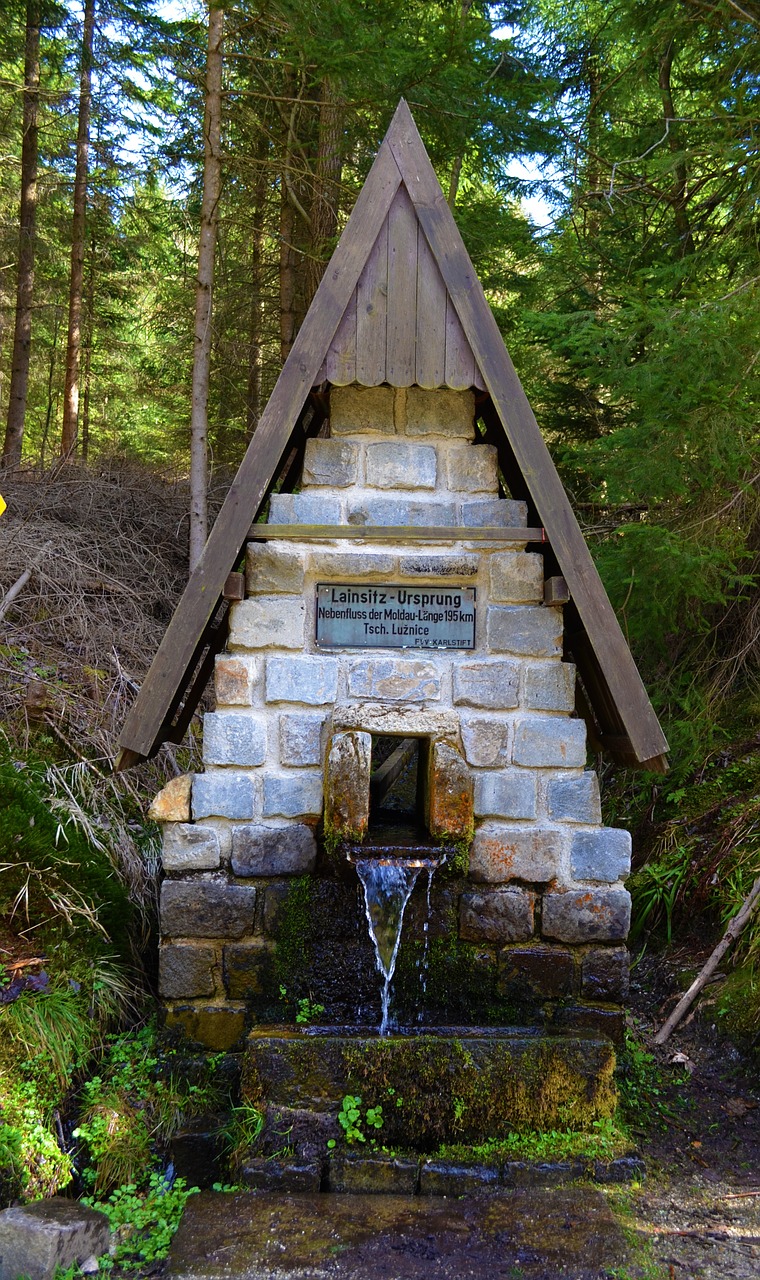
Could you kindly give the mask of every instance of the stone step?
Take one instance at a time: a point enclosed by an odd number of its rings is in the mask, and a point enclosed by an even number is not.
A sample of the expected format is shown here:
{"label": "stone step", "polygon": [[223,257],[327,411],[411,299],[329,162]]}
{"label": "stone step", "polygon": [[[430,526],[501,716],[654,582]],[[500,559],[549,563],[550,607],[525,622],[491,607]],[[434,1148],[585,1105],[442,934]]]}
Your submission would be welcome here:
{"label": "stone step", "polygon": [[451,1027],[383,1037],[355,1028],[298,1029],[268,1026],[255,1029],[248,1038],[243,1067],[243,1094],[253,1105],[288,1114],[295,1133],[299,1130],[298,1118],[313,1117],[312,1135],[305,1144],[322,1146],[332,1136],[344,1136],[335,1119],[346,1094],[362,1097],[362,1124],[367,1125],[366,1108],[382,1108],[382,1125],[364,1134],[390,1148],[423,1153],[435,1152],[443,1143],[479,1144],[518,1131],[591,1130],[595,1121],[612,1117],[617,1100],[614,1082],[615,1052],[605,1037],[547,1036],[534,1029]]}

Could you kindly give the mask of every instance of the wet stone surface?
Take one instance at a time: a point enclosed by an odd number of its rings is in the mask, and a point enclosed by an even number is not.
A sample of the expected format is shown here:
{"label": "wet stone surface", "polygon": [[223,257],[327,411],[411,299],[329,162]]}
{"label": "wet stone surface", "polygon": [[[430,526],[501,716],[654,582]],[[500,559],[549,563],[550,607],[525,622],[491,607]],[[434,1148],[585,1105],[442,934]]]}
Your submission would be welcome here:
{"label": "wet stone surface", "polygon": [[208,1192],[191,1198],[171,1250],[167,1280],[281,1280],[380,1280],[462,1280],[466,1277],[541,1280],[572,1277],[576,1280],[601,1280],[629,1261],[629,1246],[602,1193],[587,1187],[550,1190],[532,1189],[457,1199],[406,1196],[238,1194],[230,1197]]}

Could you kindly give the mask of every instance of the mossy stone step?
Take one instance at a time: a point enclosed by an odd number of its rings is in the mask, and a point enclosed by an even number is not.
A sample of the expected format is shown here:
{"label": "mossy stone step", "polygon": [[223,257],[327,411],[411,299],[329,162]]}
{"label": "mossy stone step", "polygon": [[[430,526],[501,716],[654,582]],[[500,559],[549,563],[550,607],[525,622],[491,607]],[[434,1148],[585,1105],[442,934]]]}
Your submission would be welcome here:
{"label": "mossy stone step", "polygon": [[375,1034],[343,1028],[298,1029],[260,1026],[248,1038],[243,1067],[243,1094],[254,1105],[316,1113],[334,1118],[345,1095],[360,1095],[365,1107],[383,1107],[382,1133],[373,1133],[385,1146],[428,1154],[444,1143],[478,1144],[516,1132],[591,1129],[595,1121],[612,1117],[617,1100],[614,1082],[615,1052],[605,1037],[549,1037],[531,1029],[471,1028],[444,1028],[380,1038]]}

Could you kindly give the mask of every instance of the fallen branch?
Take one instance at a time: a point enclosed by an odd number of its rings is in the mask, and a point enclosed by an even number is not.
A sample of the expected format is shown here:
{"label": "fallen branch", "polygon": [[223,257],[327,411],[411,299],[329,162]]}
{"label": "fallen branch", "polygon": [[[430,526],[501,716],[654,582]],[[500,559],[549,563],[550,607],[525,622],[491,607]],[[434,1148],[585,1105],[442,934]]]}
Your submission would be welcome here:
{"label": "fallen branch", "polygon": [[0,621],[3,618],[10,608],[13,602],[29,581],[32,575],[32,569],[28,567],[12,585],[5,594],[0,605]]}
{"label": "fallen branch", "polygon": [[739,910],[730,922],[723,937],[688,990],[681,998],[673,1011],[654,1039],[654,1044],[663,1045],[667,1041],[671,1034],[715,971],[731,944],[741,932],[748,921],[760,897],[760,877],[758,877]]}

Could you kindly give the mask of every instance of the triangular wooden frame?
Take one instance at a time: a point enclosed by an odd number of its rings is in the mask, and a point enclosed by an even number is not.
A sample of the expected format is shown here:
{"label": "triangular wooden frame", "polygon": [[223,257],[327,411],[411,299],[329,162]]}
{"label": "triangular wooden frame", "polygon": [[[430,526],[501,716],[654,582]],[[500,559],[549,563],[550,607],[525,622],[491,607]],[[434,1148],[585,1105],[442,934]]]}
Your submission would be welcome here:
{"label": "triangular wooden frame", "polygon": [[586,693],[584,710],[597,743],[623,762],[663,771],[667,744],[617,620],[408,107],[402,99],[291,350],[195,570],[173,616],[120,737],[121,753],[116,767],[121,769],[153,755],[164,741],[180,741],[209,675],[213,656],[224,644],[225,624],[218,616],[225,581],[242,556],[249,532],[289,454],[297,427],[302,443],[323,421],[324,410],[309,401],[314,383],[396,193],[403,182],[473,352],[491,401],[484,414],[488,436],[499,448],[503,471],[514,497],[526,497],[545,528],[553,558],[570,591],[566,631],[568,655],[576,662]]}

